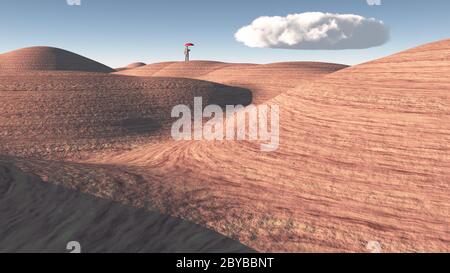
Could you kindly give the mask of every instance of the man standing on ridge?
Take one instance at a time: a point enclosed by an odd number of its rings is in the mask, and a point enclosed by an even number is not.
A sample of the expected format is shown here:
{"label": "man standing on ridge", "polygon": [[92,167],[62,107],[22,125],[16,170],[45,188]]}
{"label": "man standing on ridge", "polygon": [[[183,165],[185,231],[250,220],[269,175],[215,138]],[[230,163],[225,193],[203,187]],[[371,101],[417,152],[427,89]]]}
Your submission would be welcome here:
{"label": "man standing on ridge", "polygon": [[191,46],[195,46],[194,45],[193,43],[186,43],[185,46],[185,52],[184,50],[185,56],[185,61],[188,62],[190,61],[190,51],[191,51],[189,47]]}

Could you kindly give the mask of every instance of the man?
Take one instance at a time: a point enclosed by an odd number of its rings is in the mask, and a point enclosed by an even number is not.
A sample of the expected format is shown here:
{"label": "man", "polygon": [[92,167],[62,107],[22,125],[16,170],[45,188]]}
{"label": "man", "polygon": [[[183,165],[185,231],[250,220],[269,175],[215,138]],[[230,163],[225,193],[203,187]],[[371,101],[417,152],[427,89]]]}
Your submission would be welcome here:
{"label": "man", "polygon": [[190,53],[191,49],[190,51],[189,46],[186,46],[185,49],[185,61],[188,62],[189,62],[190,58]]}

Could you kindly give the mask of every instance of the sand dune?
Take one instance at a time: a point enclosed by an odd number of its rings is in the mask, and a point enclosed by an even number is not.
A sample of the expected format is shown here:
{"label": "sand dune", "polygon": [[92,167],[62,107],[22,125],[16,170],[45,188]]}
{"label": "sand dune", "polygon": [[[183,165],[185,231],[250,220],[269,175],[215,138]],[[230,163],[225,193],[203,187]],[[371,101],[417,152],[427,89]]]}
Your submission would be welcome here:
{"label": "sand dune", "polygon": [[116,71],[102,64],[74,53],[61,49],[49,47],[29,47],[2,54],[0,54],[0,73],[21,73],[27,71],[43,71],[51,70],[74,71],[99,72],[108,73]]}
{"label": "sand dune", "polygon": [[125,67],[128,69],[132,69],[140,67],[147,65],[146,64],[142,62],[137,62],[130,64],[127,66]]}
{"label": "sand dune", "polygon": [[0,227],[0,252],[12,252],[67,253],[66,246],[71,241],[79,242],[83,253],[117,253],[182,252],[252,252],[252,250],[228,238],[189,222],[141,209],[124,206],[109,200],[96,198],[67,188],[43,182],[38,177],[24,173],[14,166],[11,158],[0,158]]}
{"label": "sand dune", "polygon": [[156,72],[151,76],[173,77],[194,78],[198,78],[207,74],[213,71],[229,66],[230,64],[220,62],[210,61],[192,61],[188,62],[178,62],[172,63],[166,66],[162,69]]}
{"label": "sand dune", "polygon": [[148,76],[171,77],[197,78],[213,71],[231,65],[226,63],[221,62],[209,61],[192,61],[188,62],[166,62],[146,65],[146,66],[131,70],[120,72],[118,74],[134,76]]}
{"label": "sand dune", "polygon": [[[280,106],[280,147],[276,152],[262,153],[257,142],[242,142],[172,141],[167,139],[153,143],[149,137],[130,151],[119,150],[114,153],[97,153],[100,149],[91,149],[89,159],[75,162],[23,160],[16,165],[21,169],[39,175],[43,180],[124,204],[154,210],[200,224],[260,251],[329,252],[337,251],[364,252],[369,241],[378,241],[385,252],[450,252],[450,155],[448,145],[450,141],[450,39],[420,47],[372,62],[349,68],[327,65],[310,64],[309,72],[297,71],[296,64],[270,64],[261,73],[252,65],[242,65],[234,73],[229,65],[217,63],[186,73],[186,77],[228,79],[235,82],[261,81],[275,73],[273,82],[265,87],[261,101]],[[103,84],[97,75],[79,86],[70,80],[74,75],[39,86],[36,80],[1,77],[1,121],[10,133],[2,137],[2,153],[21,155],[22,149],[9,149],[27,141],[26,137],[14,136],[14,132],[47,125],[45,118],[39,124],[32,117],[47,116],[50,124],[65,123],[52,115],[68,117],[56,107],[49,107],[45,115],[28,114],[27,110],[52,100],[64,93],[69,94],[57,104],[76,104],[79,109],[68,116],[86,116],[96,124],[110,124],[92,117],[108,116],[112,111],[138,113],[152,104],[139,104],[154,93],[154,100],[161,99],[161,94],[173,94],[174,100],[189,101],[200,83],[205,85],[206,98],[216,84],[197,80],[106,75]],[[181,63],[153,65],[154,74],[178,73]],[[289,90],[301,73],[312,75],[310,79]],[[257,76],[241,79],[237,72],[246,69]],[[114,86],[127,91],[116,96],[110,89]],[[156,113],[165,113],[170,104],[164,103]],[[48,101],[45,94],[52,94],[41,90],[58,90]],[[30,134],[30,139],[46,142],[44,138]],[[235,92],[247,93],[225,86],[229,94]],[[93,95],[86,90],[96,90],[94,99],[82,100]],[[151,65],[127,71],[146,71]],[[275,86],[283,87],[278,93],[270,91]],[[116,135],[105,134],[105,139],[116,139]],[[172,72],[164,72],[165,67],[173,66]],[[73,92],[79,89],[84,90],[80,96]],[[29,151],[36,148],[32,145],[23,150]],[[130,102],[121,105],[124,97]],[[89,128],[83,120],[80,126]],[[59,134],[53,131],[47,136]],[[126,134],[127,144],[131,138]]]}
{"label": "sand dune", "polygon": [[298,85],[321,77],[325,75],[347,67],[344,65],[324,63],[304,62],[294,62],[276,63],[263,65],[251,64],[238,64],[214,62],[197,61],[187,62],[174,62],[151,64],[137,69],[133,69],[119,72],[118,74],[134,76],[163,76],[193,78],[211,81],[251,89],[253,94],[253,103],[258,104],[262,103],[280,94],[285,91]]}
{"label": "sand dune", "polygon": [[275,153],[261,153],[257,143],[243,142],[179,142],[150,145],[113,157],[93,158],[91,162],[106,162],[129,169],[160,187],[150,195],[160,210],[203,224],[261,251],[350,251],[365,252],[368,241],[379,241],[384,251],[398,252],[450,251],[450,155],[448,145],[450,141],[450,39],[421,47],[379,60],[339,71],[309,84],[302,85],[269,101],[281,107],[281,147]]}
{"label": "sand dune", "polygon": [[122,71],[126,70],[133,69],[140,67],[147,65],[146,64],[142,62],[134,62],[136,63],[132,63],[124,67],[119,68],[115,68],[116,71]]}
{"label": "sand dune", "polygon": [[141,78],[95,73],[53,72],[36,72],[17,75],[0,75],[0,122],[2,126],[0,144],[0,154],[27,156],[48,156],[53,158],[57,155],[63,158],[103,149],[124,149],[143,141],[148,142],[154,137],[164,137],[167,127],[172,123],[171,112],[173,106],[183,104],[191,106],[194,102],[194,97],[203,97],[203,103],[224,105],[231,104],[241,104],[248,105],[251,101],[251,93],[247,90],[199,80],[174,78]]}
{"label": "sand dune", "polygon": [[140,76],[147,77],[152,76],[157,72],[170,65],[175,63],[177,62],[162,62],[158,63],[148,64],[147,65],[133,69],[131,69],[124,71],[120,71],[115,74],[117,74],[121,75],[136,76]]}
{"label": "sand dune", "polygon": [[326,75],[347,67],[346,65],[324,63],[306,62],[287,62],[283,63],[277,63],[262,65],[245,65],[247,64],[229,66],[218,70],[213,71],[199,78],[201,79],[236,86],[248,88],[252,91],[254,99],[253,103],[258,104],[262,103],[294,87],[320,78]]}

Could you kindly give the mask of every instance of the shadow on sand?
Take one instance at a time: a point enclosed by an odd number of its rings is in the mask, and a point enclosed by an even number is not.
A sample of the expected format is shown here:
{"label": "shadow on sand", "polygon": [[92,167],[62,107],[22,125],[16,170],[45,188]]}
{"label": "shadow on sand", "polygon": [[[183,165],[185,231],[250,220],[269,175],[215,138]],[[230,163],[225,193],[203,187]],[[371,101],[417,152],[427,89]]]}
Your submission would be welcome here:
{"label": "shadow on sand", "polygon": [[109,253],[120,252],[130,253],[139,252],[186,252],[190,253],[203,252],[254,252],[252,250],[235,241],[202,227],[189,222],[145,210],[124,206],[108,200],[101,199],[59,186],[46,183],[37,177],[24,173],[13,165],[0,162],[0,252],[69,252],[66,248],[69,241],[76,241],[80,243],[82,252],[105,252]]}

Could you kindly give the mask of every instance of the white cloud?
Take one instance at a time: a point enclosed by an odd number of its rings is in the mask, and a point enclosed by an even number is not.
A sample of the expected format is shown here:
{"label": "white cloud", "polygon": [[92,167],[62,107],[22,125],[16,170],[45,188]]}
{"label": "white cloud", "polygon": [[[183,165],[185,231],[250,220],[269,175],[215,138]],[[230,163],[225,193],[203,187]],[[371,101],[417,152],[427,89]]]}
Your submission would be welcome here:
{"label": "white cloud", "polygon": [[235,33],[236,40],[250,47],[263,48],[306,49],[360,49],[373,47],[382,45],[389,40],[389,31],[382,21],[351,14],[336,14],[317,12],[308,12],[299,14],[290,14],[285,17],[275,16],[271,17],[265,16],[256,19],[249,25],[243,27]]}

